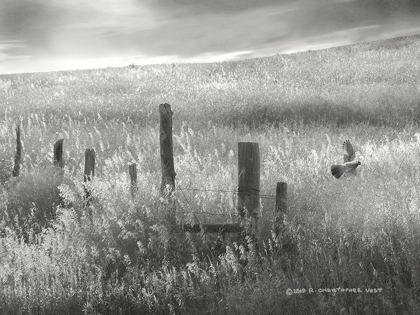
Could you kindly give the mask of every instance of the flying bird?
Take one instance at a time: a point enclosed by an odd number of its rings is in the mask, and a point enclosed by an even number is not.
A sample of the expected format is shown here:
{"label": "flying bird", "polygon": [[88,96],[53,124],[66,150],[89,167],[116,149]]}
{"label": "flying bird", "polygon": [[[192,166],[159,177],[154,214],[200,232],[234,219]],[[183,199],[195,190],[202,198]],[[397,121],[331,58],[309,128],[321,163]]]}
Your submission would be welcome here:
{"label": "flying bird", "polygon": [[360,161],[353,161],[355,158],[355,151],[349,140],[347,140],[343,143],[343,147],[347,154],[344,154],[344,164],[342,165],[332,165],[331,168],[332,175],[338,179],[345,173],[351,175],[355,176],[357,174],[356,167],[362,164],[361,163]]}

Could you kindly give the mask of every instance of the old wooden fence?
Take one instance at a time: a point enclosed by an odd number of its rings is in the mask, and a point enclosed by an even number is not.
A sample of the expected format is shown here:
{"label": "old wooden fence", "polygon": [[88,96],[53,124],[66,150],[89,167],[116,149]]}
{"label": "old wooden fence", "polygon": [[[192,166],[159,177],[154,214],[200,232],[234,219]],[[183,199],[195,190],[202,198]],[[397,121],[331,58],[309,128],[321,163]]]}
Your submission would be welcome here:
{"label": "old wooden fence", "polygon": [[[250,233],[255,236],[258,234],[258,220],[260,192],[260,160],[259,147],[258,143],[246,142],[238,142],[238,198],[237,205],[238,223],[206,224],[183,224],[184,231],[194,233],[199,232],[203,229],[209,233],[239,233],[244,230],[241,223],[246,215],[251,223]],[[175,170],[173,154],[172,127],[172,111],[170,105],[166,103],[159,105],[160,121],[160,147],[162,178],[161,179],[161,194],[164,198],[172,200],[175,189]],[[279,236],[284,229],[284,217],[287,211],[287,184],[283,182],[278,182],[276,189],[275,219],[273,223],[273,231]],[[85,152],[84,183],[93,180],[95,173],[95,153],[94,149],[88,148]],[[19,176],[22,156],[22,147],[20,133],[20,127],[17,125],[16,132],[17,145],[12,175],[15,177]],[[64,139],[60,139],[54,145],[54,165],[61,168],[64,168],[63,151],[63,145]],[[137,181],[137,165],[134,163],[129,165],[128,169],[131,185],[131,194],[134,199],[138,190]],[[92,196],[92,191],[85,184],[85,201],[88,206]],[[175,207],[169,211],[174,211],[173,216],[175,218]]]}

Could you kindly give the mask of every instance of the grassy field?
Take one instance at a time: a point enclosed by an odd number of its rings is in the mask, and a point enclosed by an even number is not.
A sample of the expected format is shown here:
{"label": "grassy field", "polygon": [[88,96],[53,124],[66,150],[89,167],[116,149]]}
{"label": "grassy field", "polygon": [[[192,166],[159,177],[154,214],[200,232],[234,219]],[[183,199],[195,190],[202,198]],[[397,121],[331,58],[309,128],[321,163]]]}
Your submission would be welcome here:
{"label": "grassy field", "polygon": [[[0,177],[2,185],[0,197],[0,314],[399,314],[420,314],[420,88],[420,36],[415,36],[301,53],[225,63],[136,66],[114,69],[7,75],[0,75]],[[273,199],[261,199],[260,252],[247,244],[204,235],[186,235],[168,223],[165,206],[160,201],[159,105],[168,102],[173,110],[176,187],[235,191],[237,183],[237,141],[259,142],[261,158],[261,195],[275,195],[276,182],[288,182],[287,243],[283,246],[270,232],[275,203]],[[176,190],[179,205],[177,220],[181,222],[236,222],[236,195],[231,193]],[[348,138],[355,145],[361,165],[357,177],[337,180],[330,175],[330,165],[342,162],[342,142]],[[94,186],[96,199],[88,210],[83,204],[83,165],[85,148],[95,148],[97,162]],[[21,125],[24,156],[22,174],[16,184],[9,179],[13,164],[16,123]],[[51,166],[53,143],[64,137],[65,175],[62,181]],[[139,191],[135,201],[130,198],[128,165],[137,162]],[[342,292],[336,288],[361,289],[358,293]],[[287,294],[289,289],[306,289],[305,293]],[[371,293],[365,291],[371,288],[381,289]]]}

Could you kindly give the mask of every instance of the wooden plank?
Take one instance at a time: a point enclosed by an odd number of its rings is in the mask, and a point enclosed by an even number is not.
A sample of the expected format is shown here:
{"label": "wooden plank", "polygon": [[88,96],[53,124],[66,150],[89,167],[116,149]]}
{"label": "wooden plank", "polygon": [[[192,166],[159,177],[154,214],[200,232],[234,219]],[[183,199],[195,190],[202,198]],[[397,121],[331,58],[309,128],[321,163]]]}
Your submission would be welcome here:
{"label": "wooden plank", "polygon": [[217,233],[221,232],[226,233],[239,233],[243,230],[242,229],[239,224],[240,223],[227,223],[223,224],[203,224],[201,225],[197,224],[193,225],[189,224],[184,224],[182,229],[186,232],[195,233],[199,233],[202,229],[203,228],[205,232],[210,233]]}

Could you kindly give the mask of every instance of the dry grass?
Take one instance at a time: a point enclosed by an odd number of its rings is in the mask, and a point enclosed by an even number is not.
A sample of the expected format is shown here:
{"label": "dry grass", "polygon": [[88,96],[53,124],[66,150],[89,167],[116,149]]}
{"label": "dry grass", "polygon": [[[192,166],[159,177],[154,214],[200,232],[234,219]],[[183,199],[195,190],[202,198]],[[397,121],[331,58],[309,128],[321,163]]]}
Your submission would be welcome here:
{"label": "dry grass", "polygon": [[[420,228],[419,224],[420,148],[419,42],[419,36],[324,50],[229,63],[193,65],[158,65],[115,69],[0,76],[0,106],[4,112],[0,125],[2,190],[0,208],[3,219],[0,243],[0,313],[11,314],[148,314],[252,314],[415,314],[419,312]],[[165,208],[159,201],[160,174],[158,104],[169,102],[174,112],[174,153],[178,188],[220,189],[234,191],[237,179],[237,141],[259,142],[261,152],[261,194],[274,195],[277,181],[286,181],[289,187],[289,211],[287,219],[288,255],[271,235],[270,226],[273,218],[274,200],[261,199],[261,258],[245,243],[224,243],[215,237],[185,235],[168,224]],[[213,192],[177,191],[179,221],[220,222],[235,221],[235,194]],[[347,139],[356,144],[362,165],[358,177],[337,181],[330,175],[329,166],[342,160],[341,143]],[[96,179],[93,183],[96,199],[89,210],[83,204],[82,170],[84,149],[95,148],[97,159]],[[21,123],[24,159],[19,185],[6,185],[14,150],[14,126]],[[60,198],[56,182],[44,179],[51,171],[53,142],[63,137],[66,166]],[[384,288],[380,294],[327,293],[285,295],[287,288]],[[137,162],[139,191],[136,201],[130,199],[128,165]]]}

